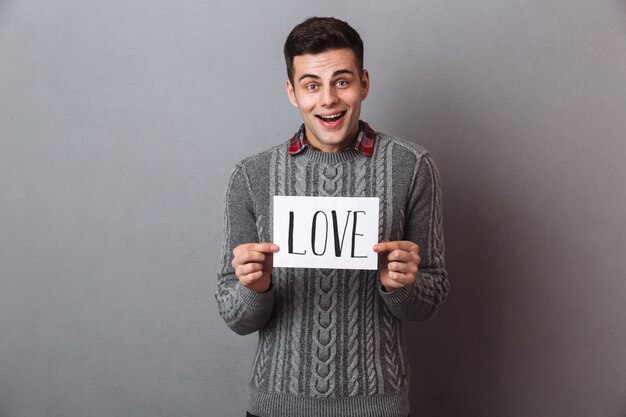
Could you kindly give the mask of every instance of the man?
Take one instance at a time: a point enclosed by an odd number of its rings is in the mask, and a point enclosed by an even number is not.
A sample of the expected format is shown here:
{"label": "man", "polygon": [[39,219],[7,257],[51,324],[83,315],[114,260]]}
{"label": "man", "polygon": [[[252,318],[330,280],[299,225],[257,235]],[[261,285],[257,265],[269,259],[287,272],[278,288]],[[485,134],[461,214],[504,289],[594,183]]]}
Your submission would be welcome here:
{"label": "man", "polygon": [[[359,34],[345,22],[332,18],[311,18],[296,26],[288,36],[284,48],[288,77],[286,88],[289,100],[300,112],[304,124],[292,139],[237,163],[229,181],[225,202],[225,237],[216,295],[220,313],[228,325],[239,335],[259,331],[259,341],[250,381],[249,416],[270,417],[321,417],[364,416],[406,417],[409,412],[408,387],[409,362],[399,320],[422,320],[431,316],[443,301],[448,291],[441,224],[440,188],[437,171],[428,152],[419,146],[376,132],[366,123],[359,120],[361,104],[369,92],[369,74],[363,67],[363,45]],[[379,242],[373,248],[379,255],[379,271],[272,268],[273,254],[281,249],[272,243],[272,196],[380,197]]]}

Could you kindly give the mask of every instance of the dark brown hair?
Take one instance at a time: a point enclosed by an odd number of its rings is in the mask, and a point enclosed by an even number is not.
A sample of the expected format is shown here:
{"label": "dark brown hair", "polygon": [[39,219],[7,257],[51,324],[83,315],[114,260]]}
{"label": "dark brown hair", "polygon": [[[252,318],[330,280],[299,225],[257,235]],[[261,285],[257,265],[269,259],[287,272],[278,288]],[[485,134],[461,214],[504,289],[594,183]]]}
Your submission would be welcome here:
{"label": "dark brown hair", "polygon": [[348,48],[352,50],[356,58],[359,75],[362,76],[363,70],[363,43],[358,33],[349,25],[345,22],[335,18],[329,17],[311,17],[294,27],[288,36],[284,46],[284,55],[289,79],[293,85],[294,70],[293,61],[295,56],[310,54],[318,54],[333,49]]}

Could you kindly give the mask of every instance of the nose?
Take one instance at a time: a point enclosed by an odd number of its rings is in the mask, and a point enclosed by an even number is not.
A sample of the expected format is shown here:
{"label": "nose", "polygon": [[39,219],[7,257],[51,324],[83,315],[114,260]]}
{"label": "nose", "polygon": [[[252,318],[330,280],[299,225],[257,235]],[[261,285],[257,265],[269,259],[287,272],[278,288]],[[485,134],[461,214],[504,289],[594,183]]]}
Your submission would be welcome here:
{"label": "nose", "polygon": [[338,102],[338,98],[335,89],[331,86],[332,87],[325,88],[323,89],[322,96],[322,100],[321,105],[324,107],[330,107],[334,105]]}

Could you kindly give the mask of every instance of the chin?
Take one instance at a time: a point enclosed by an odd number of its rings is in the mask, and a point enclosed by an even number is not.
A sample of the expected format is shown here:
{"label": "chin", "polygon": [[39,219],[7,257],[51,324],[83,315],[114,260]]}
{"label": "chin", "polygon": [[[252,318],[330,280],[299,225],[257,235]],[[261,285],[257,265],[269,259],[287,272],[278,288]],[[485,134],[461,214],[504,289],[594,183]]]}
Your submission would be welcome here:
{"label": "chin", "polygon": [[323,141],[326,145],[339,145],[345,142],[346,142],[347,139],[343,136],[342,137],[334,138],[329,138]]}

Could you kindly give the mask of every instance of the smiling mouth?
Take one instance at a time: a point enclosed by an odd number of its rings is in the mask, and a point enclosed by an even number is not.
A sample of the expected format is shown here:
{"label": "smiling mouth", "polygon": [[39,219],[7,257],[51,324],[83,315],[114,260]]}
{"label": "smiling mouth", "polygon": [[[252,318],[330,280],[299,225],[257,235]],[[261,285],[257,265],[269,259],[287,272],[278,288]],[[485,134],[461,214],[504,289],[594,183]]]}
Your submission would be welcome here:
{"label": "smiling mouth", "polygon": [[335,114],[326,116],[316,115],[317,118],[324,122],[331,123],[335,122],[341,119],[346,113],[345,110],[344,112],[340,112]]}

